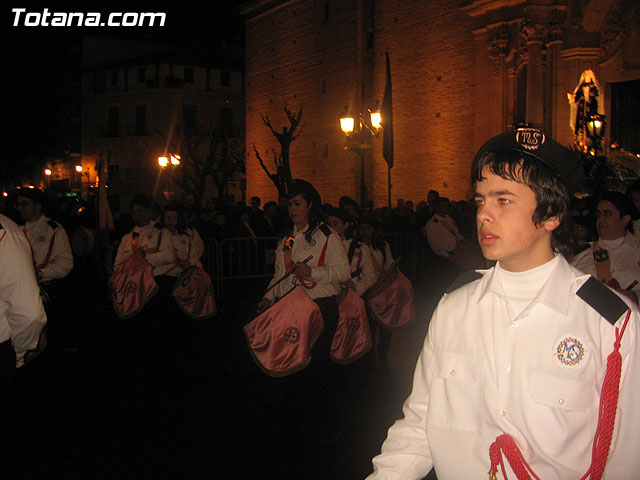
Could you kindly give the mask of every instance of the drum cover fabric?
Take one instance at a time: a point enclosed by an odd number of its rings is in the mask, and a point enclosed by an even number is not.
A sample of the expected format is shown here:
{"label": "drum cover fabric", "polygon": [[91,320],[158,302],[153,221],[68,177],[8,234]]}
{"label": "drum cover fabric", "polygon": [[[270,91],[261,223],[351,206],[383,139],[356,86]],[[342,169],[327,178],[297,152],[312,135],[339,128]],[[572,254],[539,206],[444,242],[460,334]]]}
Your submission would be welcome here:
{"label": "drum cover fabric", "polygon": [[384,327],[391,330],[400,328],[415,319],[416,314],[415,311],[414,294],[411,282],[402,272],[398,271],[394,281],[381,292],[368,299],[369,308],[376,320]]}
{"label": "drum cover fabric", "polygon": [[354,291],[349,288],[344,298],[339,305],[339,322],[332,342],[330,354],[331,359],[337,363],[344,364],[350,363],[362,357],[370,350],[372,343],[372,338],[367,316],[365,302]]}
{"label": "drum cover fabric", "polygon": [[216,312],[216,305],[210,276],[199,266],[191,266],[183,272],[177,280],[172,293],[179,308],[186,314],[192,318],[197,319],[206,319],[212,317]]}
{"label": "drum cover fabric", "polygon": [[273,377],[280,377],[292,374],[306,367],[311,360],[311,349],[323,330],[323,321],[319,307],[304,291],[302,287],[298,286],[291,292],[262,313],[244,327],[244,332],[253,357],[264,372]]}
{"label": "drum cover fabric", "polygon": [[147,262],[138,254],[133,254],[119,264],[109,279],[112,295],[112,300],[115,312],[121,318],[130,318],[142,310],[147,303],[159,290],[154,278],[151,265]]}

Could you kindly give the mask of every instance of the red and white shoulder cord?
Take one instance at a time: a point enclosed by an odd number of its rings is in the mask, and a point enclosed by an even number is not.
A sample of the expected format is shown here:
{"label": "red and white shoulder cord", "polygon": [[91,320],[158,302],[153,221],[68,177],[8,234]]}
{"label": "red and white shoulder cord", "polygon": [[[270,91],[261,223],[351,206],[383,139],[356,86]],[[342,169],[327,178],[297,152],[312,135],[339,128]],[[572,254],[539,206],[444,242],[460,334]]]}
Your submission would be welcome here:
{"label": "red and white shoulder cord", "polygon": [[[617,326],[615,333],[616,337],[613,351],[607,358],[607,366],[601,394],[599,410],[598,424],[592,448],[592,461],[590,467],[580,480],[600,480],[604,471],[611,444],[618,402],[622,362],[620,351],[620,344],[632,311],[628,309],[621,331]],[[512,437],[507,434],[501,434],[491,445],[489,451],[491,466],[489,473],[490,480],[497,480],[498,464],[505,480],[508,480],[502,457],[504,454],[518,480],[540,480],[526,461]]]}

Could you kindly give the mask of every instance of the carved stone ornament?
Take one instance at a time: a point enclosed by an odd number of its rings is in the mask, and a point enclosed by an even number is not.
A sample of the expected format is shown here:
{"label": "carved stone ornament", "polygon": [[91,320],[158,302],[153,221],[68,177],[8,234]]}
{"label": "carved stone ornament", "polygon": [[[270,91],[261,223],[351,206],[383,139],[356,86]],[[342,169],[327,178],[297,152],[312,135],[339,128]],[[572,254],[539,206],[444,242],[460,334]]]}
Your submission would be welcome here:
{"label": "carved stone ornament", "polygon": [[510,33],[506,26],[498,32],[489,38],[487,47],[489,54],[489,58],[491,63],[493,77],[498,77],[500,70],[500,58],[507,56],[509,49]]}
{"label": "carved stone ornament", "polygon": [[604,60],[610,59],[628,39],[633,20],[638,18],[638,4],[632,0],[623,0],[614,4],[610,9],[607,15],[601,34],[601,46],[604,52]]}

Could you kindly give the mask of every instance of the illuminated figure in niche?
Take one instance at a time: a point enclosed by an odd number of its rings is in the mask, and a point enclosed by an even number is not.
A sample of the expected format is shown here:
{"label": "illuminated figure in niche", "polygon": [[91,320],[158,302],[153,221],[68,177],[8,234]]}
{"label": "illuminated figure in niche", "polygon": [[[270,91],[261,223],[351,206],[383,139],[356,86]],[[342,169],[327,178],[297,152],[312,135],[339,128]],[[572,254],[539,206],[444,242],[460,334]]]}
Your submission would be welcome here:
{"label": "illuminated figure in niche", "polygon": [[580,79],[573,92],[568,92],[567,96],[570,106],[570,126],[575,136],[576,143],[581,146],[586,146],[587,134],[587,122],[591,115],[604,113],[604,102],[599,100],[599,95],[602,90],[592,70],[584,70],[581,75]]}

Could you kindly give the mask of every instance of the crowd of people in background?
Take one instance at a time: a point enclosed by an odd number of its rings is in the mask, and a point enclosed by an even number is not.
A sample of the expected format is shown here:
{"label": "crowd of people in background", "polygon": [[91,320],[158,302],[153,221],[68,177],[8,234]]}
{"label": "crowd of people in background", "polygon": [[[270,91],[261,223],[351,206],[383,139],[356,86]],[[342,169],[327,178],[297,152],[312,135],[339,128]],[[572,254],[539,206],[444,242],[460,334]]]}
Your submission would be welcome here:
{"label": "crowd of people in background", "polygon": [[[429,190],[424,200],[415,201],[398,199],[395,206],[375,207],[372,201],[360,207],[355,200],[343,195],[336,204],[325,203],[320,206],[326,217],[337,208],[343,210],[355,225],[363,218],[373,220],[380,234],[402,235],[411,240],[412,249],[420,251],[419,259],[423,264],[414,267],[416,275],[428,276],[430,270],[452,269],[453,273],[487,266],[479,255],[476,243],[475,205],[472,200],[455,200],[444,197],[435,190]],[[189,228],[198,235],[198,242],[219,241],[235,238],[277,238],[290,224],[286,197],[263,203],[260,197],[253,196],[248,203],[239,201],[234,205],[223,205],[212,197],[200,208],[193,205],[193,195],[185,194],[180,202],[171,203],[180,219],[180,229]],[[72,198],[43,198],[43,218],[55,220],[63,229],[70,242],[76,266],[94,267],[93,247],[96,241],[95,214],[92,205],[85,205]],[[600,194],[574,197],[571,214],[574,248],[565,254],[571,260],[598,238],[597,222],[600,217],[597,210]],[[637,212],[640,207],[640,180],[628,186],[623,196],[627,200],[621,213],[630,215],[628,230],[640,238],[640,220]],[[113,208],[115,230],[109,235],[114,256],[123,237],[133,229],[134,222],[130,208]],[[0,212],[20,224],[26,222],[14,195],[0,199]],[[150,206],[153,223],[163,225],[163,206],[153,202]],[[275,240],[269,244],[275,246]]]}

